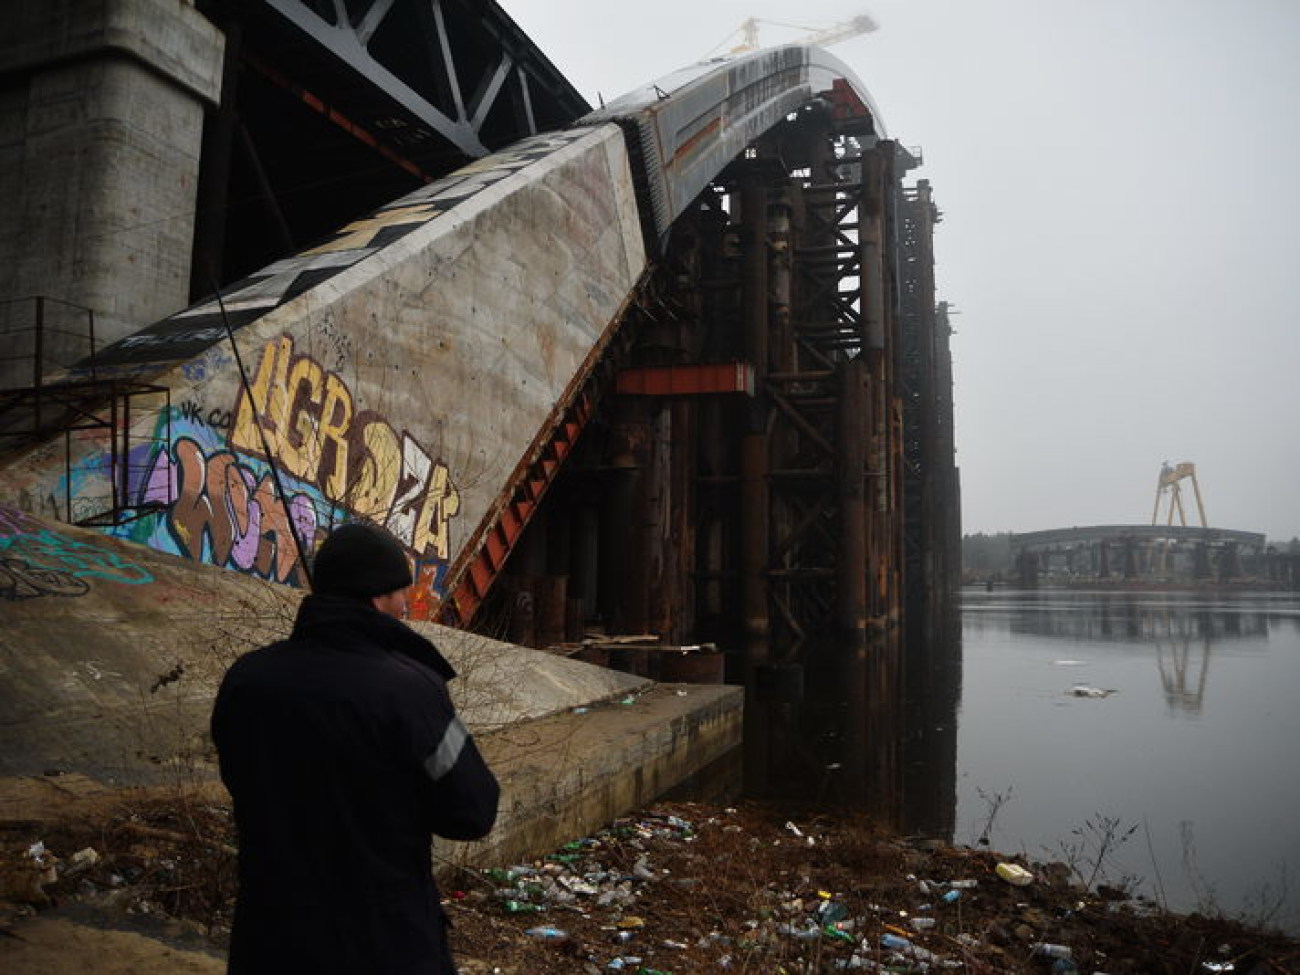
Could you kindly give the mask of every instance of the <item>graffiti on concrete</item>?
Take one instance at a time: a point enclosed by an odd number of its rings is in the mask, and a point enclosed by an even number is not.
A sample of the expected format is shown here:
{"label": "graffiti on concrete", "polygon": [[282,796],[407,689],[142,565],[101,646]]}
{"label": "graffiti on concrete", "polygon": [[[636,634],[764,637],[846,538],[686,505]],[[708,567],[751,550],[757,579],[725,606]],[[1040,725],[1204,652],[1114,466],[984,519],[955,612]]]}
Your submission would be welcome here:
{"label": "graffiti on concrete", "polygon": [[298,584],[299,543],[310,549],[316,535],[317,519],[314,500],[302,492],[291,494],[287,507],[279,502],[273,477],[267,472],[259,473],[229,450],[205,451],[198,441],[188,436],[177,437],[168,451],[156,454],[139,497],[142,504],[167,507],[164,523],[172,542],[162,547],[187,557],[254,574],[278,582]]}
{"label": "graffiti on concrete", "polygon": [[210,427],[223,430],[229,427],[233,416],[230,411],[217,408],[205,410],[201,405],[191,401],[184,401],[177,408],[178,414],[181,419],[203,424]]}
{"label": "graffiti on concrete", "polygon": [[92,542],[79,540],[45,526],[42,522],[16,509],[0,506],[0,556],[12,572],[20,571],[9,563],[20,562],[28,570],[38,573],[54,573],[45,584],[49,586],[56,584],[52,580],[65,574],[79,580],[96,579],[131,585],[153,582],[153,576],[148,570],[106,547]]}
{"label": "graffiti on concrete", "polygon": [[89,591],[89,583],[65,571],[33,567],[22,559],[10,558],[0,558],[0,598],[11,601],[47,596],[81,596]]}
{"label": "graffiti on concrete", "polygon": [[228,329],[235,331],[393,243],[524,168],[590,134],[590,130],[580,129],[532,137],[431,183],[381,209],[340,229],[331,240],[309,251],[276,262],[233,285],[218,299],[202,302],[116,342],[98,353],[95,368],[189,359],[226,338]]}
{"label": "graffiti on concrete", "polygon": [[[292,337],[284,336],[265,345],[249,388],[241,391],[232,410],[186,401],[159,419],[156,435],[161,446],[138,446],[128,465],[134,503],[153,512],[112,532],[164,551],[290,585],[304,585],[299,548],[309,553],[332,526],[357,517],[387,526],[412,553],[422,587],[438,594],[450,552],[450,522],[460,510],[460,496],[447,467],[406,432],[399,433],[378,413],[358,409],[349,384],[308,356],[295,354]],[[289,502],[281,503],[272,461]]]}
{"label": "graffiti on concrete", "polygon": [[323,369],[311,356],[295,354],[290,336],[266,344],[249,390],[241,392],[230,433],[230,447],[254,456],[272,455],[286,473],[316,488],[328,500],[342,505],[355,516],[383,524],[419,557],[434,556],[445,561],[449,554],[449,521],[460,512],[460,496],[447,468],[404,431],[400,436],[385,419],[370,411],[358,411],[348,386],[336,373]]}

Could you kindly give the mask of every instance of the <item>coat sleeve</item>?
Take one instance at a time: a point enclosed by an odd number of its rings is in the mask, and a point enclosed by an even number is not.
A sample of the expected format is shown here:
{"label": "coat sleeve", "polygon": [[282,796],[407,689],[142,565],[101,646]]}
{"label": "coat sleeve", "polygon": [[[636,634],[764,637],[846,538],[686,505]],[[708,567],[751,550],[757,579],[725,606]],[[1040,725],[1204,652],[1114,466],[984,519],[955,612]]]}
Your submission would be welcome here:
{"label": "coat sleeve", "polygon": [[434,834],[448,839],[471,840],[485,837],[495,823],[499,797],[499,784],[482,757],[472,737],[456,713],[444,686],[439,682],[429,700],[413,714],[412,757],[419,765],[420,788],[426,823]]}

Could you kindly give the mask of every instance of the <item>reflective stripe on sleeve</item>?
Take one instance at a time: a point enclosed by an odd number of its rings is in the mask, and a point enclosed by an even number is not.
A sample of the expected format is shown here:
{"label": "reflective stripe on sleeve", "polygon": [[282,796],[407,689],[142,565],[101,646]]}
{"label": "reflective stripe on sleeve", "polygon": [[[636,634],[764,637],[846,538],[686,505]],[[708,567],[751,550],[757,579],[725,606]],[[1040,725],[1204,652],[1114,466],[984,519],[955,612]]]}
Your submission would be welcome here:
{"label": "reflective stripe on sleeve", "polygon": [[470,735],[458,717],[453,717],[447,727],[442,739],[436,749],[424,762],[424,768],[431,779],[436,782],[442,778],[453,769]]}

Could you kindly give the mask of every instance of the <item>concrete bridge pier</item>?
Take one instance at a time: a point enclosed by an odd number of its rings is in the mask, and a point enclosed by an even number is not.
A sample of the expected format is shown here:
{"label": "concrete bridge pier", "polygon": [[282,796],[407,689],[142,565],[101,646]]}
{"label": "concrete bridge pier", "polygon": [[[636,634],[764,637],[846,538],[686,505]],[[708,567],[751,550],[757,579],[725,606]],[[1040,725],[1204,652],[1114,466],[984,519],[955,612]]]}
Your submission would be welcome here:
{"label": "concrete bridge pier", "polygon": [[7,347],[0,363],[0,388],[32,385],[34,369],[49,375],[90,353],[89,318],[83,314],[46,321],[39,361],[34,303],[27,299],[40,294],[83,309],[94,308],[94,340],[100,347],[184,307],[189,301],[190,259],[205,107],[218,101],[221,86],[223,37],[192,5],[161,0],[124,0],[74,3],[51,0],[6,11],[6,42],[0,44],[0,116],[5,151],[0,152],[0,187],[4,187],[5,218],[0,224],[0,327]]}

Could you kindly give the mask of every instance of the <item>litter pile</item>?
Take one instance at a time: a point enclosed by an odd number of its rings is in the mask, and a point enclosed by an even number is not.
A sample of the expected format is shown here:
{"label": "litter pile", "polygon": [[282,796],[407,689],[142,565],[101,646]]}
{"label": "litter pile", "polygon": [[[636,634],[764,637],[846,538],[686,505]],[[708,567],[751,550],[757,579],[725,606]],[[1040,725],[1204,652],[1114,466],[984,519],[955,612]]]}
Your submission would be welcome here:
{"label": "litter pile", "polygon": [[801,973],[850,971],[939,972],[1257,973],[1300,971],[1300,944],[1225,920],[1170,915],[1106,887],[1090,893],[1068,883],[1069,867],[1011,861],[989,852],[904,840],[850,816],[798,819],[766,805],[750,804],[729,808],[671,803],[622,821],[534,862],[487,870],[462,892],[449,884],[455,943],[465,975],[628,972],[657,975],[736,971]]}
{"label": "litter pile", "polygon": [[[696,973],[972,972],[1147,973],[1270,975],[1300,971],[1300,942],[1224,919],[1171,915],[1112,888],[1072,885],[1067,864],[1041,864],[928,841],[902,839],[859,815],[745,803],[733,807],[665,802],[533,861],[445,872],[442,883],[462,975],[692,975]],[[172,941],[183,935],[191,950],[221,951],[227,938],[234,895],[234,843],[228,807],[208,797],[106,805],[98,815],[60,822],[4,822],[0,858],[0,935],[0,970],[25,975],[3,948],[23,940],[22,916],[98,913],[97,927],[165,921]],[[74,957],[69,947],[57,971],[95,970],[95,957]],[[175,959],[162,957],[156,967],[136,967],[133,972],[174,973]]]}

